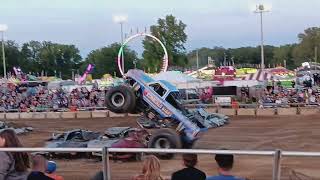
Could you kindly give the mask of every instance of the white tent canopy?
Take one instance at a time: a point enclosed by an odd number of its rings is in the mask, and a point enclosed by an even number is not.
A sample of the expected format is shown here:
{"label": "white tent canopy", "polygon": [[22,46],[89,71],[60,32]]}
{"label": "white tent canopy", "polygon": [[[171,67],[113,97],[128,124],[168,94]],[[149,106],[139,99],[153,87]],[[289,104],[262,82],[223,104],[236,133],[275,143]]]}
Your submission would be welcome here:
{"label": "white tent canopy", "polygon": [[158,74],[153,78],[156,80],[165,80],[169,82],[174,84],[181,83],[188,83],[201,82],[202,80],[194,78],[195,77],[188,76],[188,75],[183,73],[179,71],[169,71],[165,72],[162,72]]}

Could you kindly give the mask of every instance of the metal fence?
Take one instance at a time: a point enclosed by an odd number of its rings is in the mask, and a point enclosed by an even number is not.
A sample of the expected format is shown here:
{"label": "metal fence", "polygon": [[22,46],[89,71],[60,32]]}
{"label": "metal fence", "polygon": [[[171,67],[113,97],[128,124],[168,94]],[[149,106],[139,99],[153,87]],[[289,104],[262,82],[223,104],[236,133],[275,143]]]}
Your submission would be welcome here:
{"label": "metal fence", "polygon": [[281,170],[281,158],[285,156],[290,157],[320,157],[320,152],[309,152],[287,151],[278,150],[268,151],[256,151],[234,150],[220,150],[198,149],[164,149],[142,148],[0,148],[0,152],[61,152],[102,152],[102,164],[103,170],[104,180],[111,180],[111,173],[109,157],[109,153],[170,153],[179,154],[184,153],[207,154],[224,154],[243,155],[266,156],[273,156],[273,165],[272,180],[280,180]]}
{"label": "metal fence", "polygon": [[[0,112],[7,113],[13,113],[30,112],[68,112],[72,110],[69,108],[40,108],[30,109],[30,108],[26,110],[28,111],[24,111],[21,109],[0,109]],[[107,110],[107,107],[76,107],[76,111],[84,111],[101,110]]]}
{"label": "metal fence", "polygon": [[[293,107],[316,107],[320,105],[320,104],[316,103],[312,104],[302,103],[266,103],[260,104],[256,103],[246,104],[240,103],[238,104],[239,108],[273,108],[282,107],[286,108]],[[187,104],[183,106],[191,108],[199,107],[202,107],[207,108],[211,107],[222,108],[220,107],[227,108],[232,108],[232,104],[225,104],[223,105],[216,103],[212,104]]]}
{"label": "metal fence", "polygon": [[[238,104],[239,108],[261,108],[261,104],[263,108],[267,108],[288,107],[308,107],[308,106],[312,107],[316,107],[320,106],[320,104],[314,103],[316,104],[296,103],[281,103],[283,104],[275,103],[266,103],[260,104],[256,103],[246,104],[240,103]],[[10,113],[31,112],[66,112],[73,111],[69,108],[48,108],[28,109],[27,111],[23,111],[20,109],[1,109],[0,107],[0,112],[5,113]],[[226,104],[222,105],[217,103],[212,103],[214,104],[185,104],[184,106],[188,108],[194,108],[199,107],[208,108],[212,107],[221,108],[232,108],[232,104]],[[77,106],[76,111],[83,111],[102,110],[107,110],[107,107],[78,107]]]}

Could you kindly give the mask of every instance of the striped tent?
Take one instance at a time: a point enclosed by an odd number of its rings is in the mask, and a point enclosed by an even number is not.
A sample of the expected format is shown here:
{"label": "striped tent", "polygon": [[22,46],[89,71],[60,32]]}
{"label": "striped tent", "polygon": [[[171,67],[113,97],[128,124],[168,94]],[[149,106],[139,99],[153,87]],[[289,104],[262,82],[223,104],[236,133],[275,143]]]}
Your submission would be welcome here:
{"label": "striped tent", "polygon": [[257,72],[256,73],[248,74],[245,78],[244,76],[244,80],[252,80],[263,81],[270,80],[272,76],[273,75],[269,72],[265,70],[257,70]]}

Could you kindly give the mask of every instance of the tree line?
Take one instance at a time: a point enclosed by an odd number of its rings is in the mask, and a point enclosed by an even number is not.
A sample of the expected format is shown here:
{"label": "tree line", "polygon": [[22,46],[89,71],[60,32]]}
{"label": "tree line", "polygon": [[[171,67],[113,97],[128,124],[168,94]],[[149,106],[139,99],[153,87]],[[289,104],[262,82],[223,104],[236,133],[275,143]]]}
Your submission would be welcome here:
{"label": "tree line", "polygon": [[[268,67],[285,66],[289,69],[293,69],[301,65],[302,62],[320,62],[320,27],[312,27],[307,29],[302,33],[298,34],[298,43],[289,44],[278,46],[265,45],[264,48],[265,66]],[[254,47],[226,48],[221,47],[217,47],[209,48],[205,47],[195,50],[188,53],[188,66],[196,66],[197,57],[197,52],[198,50],[198,58],[200,67],[207,65],[208,61],[208,57],[214,60],[216,66],[227,64],[234,64],[237,66],[246,66],[250,65],[255,66],[259,66],[261,61],[260,46]]]}
{"label": "tree line", "polygon": [[[93,78],[99,78],[106,73],[119,76],[117,65],[117,57],[121,44],[115,43],[109,45],[92,51],[85,57],[81,57],[79,49],[75,45],[55,43],[48,41],[32,41],[24,43],[20,46],[12,40],[5,41],[5,51],[7,72],[12,71],[13,67],[17,66],[21,68],[23,72],[37,75],[60,76],[64,79],[70,79],[72,75],[72,71],[82,73],[89,63],[96,65],[93,74]],[[199,49],[188,52],[184,46],[187,40],[187,35],[185,31],[187,25],[172,15],[168,15],[164,18],[159,18],[156,24],[150,27],[150,33],[161,40],[167,49],[169,56],[169,66],[182,69],[195,67],[197,63],[197,50],[199,57],[199,66],[202,67],[208,64],[208,58],[212,59],[217,66],[221,65],[254,66],[260,64],[261,59],[260,52],[260,46],[254,47],[226,48],[213,46],[213,48],[203,47]],[[266,67],[272,67],[280,65],[285,66],[290,69],[300,66],[302,62],[309,61],[319,61],[320,52],[317,53],[320,42],[320,27],[311,27],[298,34],[298,43],[282,45],[278,47],[269,45],[264,46]],[[159,71],[164,53],[159,43],[147,37],[143,41],[144,50],[140,59],[137,54],[138,53],[126,46],[124,52],[126,70],[134,67],[134,61],[137,67],[148,72],[155,72]],[[3,66],[0,62],[0,75],[3,75]]]}
{"label": "tree line", "polygon": [[[13,67],[20,67],[23,72],[37,76],[52,76],[61,77],[63,79],[70,79],[72,76],[72,72],[82,74],[89,63],[94,64],[95,66],[93,74],[94,78],[100,78],[107,73],[114,75],[119,75],[116,61],[117,55],[121,45],[117,43],[91,51],[86,58],[81,57],[79,49],[74,45],[61,44],[48,41],[38,42],[40,41],[32,41],[25,43],[20,46],[12,40],[5,41],[5,54],[7,73],[13,73]],[[133,68],[132,60],[137,59],[136,53],[128,48],[125,48],[125,65],[126,69]],[[3,76],[3,63],[0,63],[0,76]],[[1,58],[2,56],[2,50],[1,52]]]}

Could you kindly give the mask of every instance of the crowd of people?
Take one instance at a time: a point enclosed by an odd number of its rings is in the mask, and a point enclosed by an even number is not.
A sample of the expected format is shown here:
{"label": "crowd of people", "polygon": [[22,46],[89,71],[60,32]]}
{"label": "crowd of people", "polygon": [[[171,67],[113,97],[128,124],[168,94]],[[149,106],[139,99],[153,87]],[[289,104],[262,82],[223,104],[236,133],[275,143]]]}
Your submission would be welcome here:
{"label": "crowd of people", "polygon": [[[64,178],[56,173],[57,165],[54,161],[49,161],[43,156],[39,154],[35,154],[30,157],[28,153],[22,152],[4,152],[0,151],[0,179],[3,180],[63,180]],[[214,176],[208,176],[202,171],[196,168],[198,161],[197,154],[183,154],[183,164],[185,168],[175,172],[171,176],[171,180],[246,180],[243,178],[237,177],[232,174],[232,171],[234,159],[233,155],[227,154],[218,154],[214,156],[218,166],[217,171]],[[166,179],[161,174],[161,164],[159,159],[153,155],[148,155],[144,157],[141,173],[132,176],[132,180],[162,180]],[[10,129],[7,129],[0,132],[0,148],[19,148],[23,147],[20,141],[14,131]],[[103,174],[100,170],[91,180],[103,180]]]}
{"label": "crowd of people", "polygon": [[[170,180],[168,179],[175,180],[248,180],[250,179],[240,177],[233,175],[232,171],[234,162],[234,156],[231,154],[215,154],[215,160],[218,166],[217,170],[216,175],[207,176],[206,173],[197,168],[198,158],[196,154],[183,154],[182,157],[184,168],[173,173],[169,179],[161,175],[161,165],[160,161],[156,156],[152,155],[145,156],[144,161],[143,159],[142,169],[140,173],[131,177],[132,180]],[[91,180],[103,180],[103,174],[100,170]]]}
{"label": "crowd of people", "polygon": [[261,100],[260,101],[261,104],[275,103],[278,104],[287,105],[291,103],[303,103],[311,105],[320,105],[320,93],[318,89],[310,87],[297,89],[299,88],[285,88],[281,86],[281,83],[280,85],[272,86],[265,89]]}
{"label": "crowd of people", "polygon": [[[244,178],[238,177],[233,175],[232,171],[234,160],[234,156],[229,154],[219,154],[215,155],[215,159],[218,166],[217,172],[216,173],[217,175],[208,176],[202,171],[196,167],[197,163],[198,163],[198,159],[196,154],[183,154],[182,156],[184,168],[175,172],[171,176],[170,180],[247,180]],[[157,157],[153,155],[148,155],[144,160],[141,174],[133,176],[132,180],[164,180],[165,178],[161,175],[160,162]]]}
{"label": "crowd of people", "polygon": [[90,91],[85,87],[76,88],[69,92],[62,88],[50,89],[46,86],[39,85],[34,87],[29,87],[21,86],[10,83],[6,84],[0,84],[0,111],[21,111],[19,112],[36,111],[57,110],[63,108],[67,108],[74,107],[78,108],[89,107],[104,107],[105,90],[101,90],[95,87],[93,87]]}

